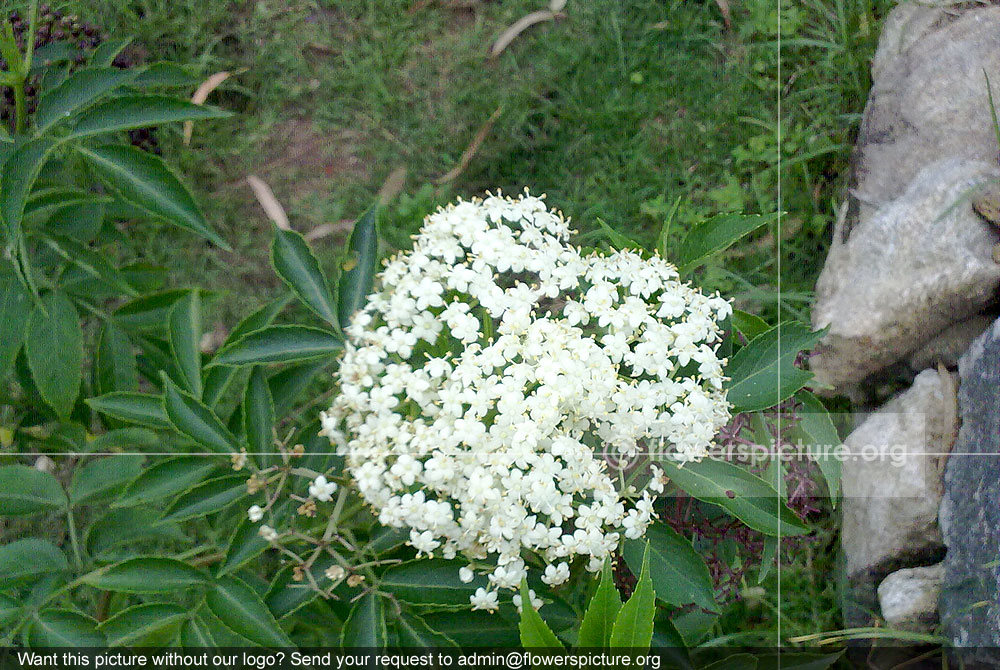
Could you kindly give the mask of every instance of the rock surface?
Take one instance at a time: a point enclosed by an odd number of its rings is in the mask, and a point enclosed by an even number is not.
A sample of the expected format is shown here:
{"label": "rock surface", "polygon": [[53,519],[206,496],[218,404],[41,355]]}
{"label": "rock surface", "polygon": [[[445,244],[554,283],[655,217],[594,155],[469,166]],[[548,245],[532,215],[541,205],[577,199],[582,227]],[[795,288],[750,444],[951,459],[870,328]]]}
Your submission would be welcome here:
{"label": "rock surface", "polygon": [[913,352],[908,357],[908,363],[911,369],[915,372],[934,367],[940,362],[947,368],[956,368],[960,357],[966,352],[973,341],[987,330],[992,324],[995,317],[984,315],[978,315],[947,327],[940,333]]}
{"label": "rock surface", "polygon": [[962,424],[958,437],[947,463],[944,482],[945,494],[941,509],[941,523],[947,554],[944,562],[945,577],[940,604],[942,622],[946,634],[957,647],[1000,647],[1000,509],[1000,319],[991,329],[975,342],[960,362],[959,408]]}
{"label": "rock surface", "polygon": [[1000,168],[980,161],[951,158],[938,161],[921,170],[903,193],[867,220],[858,221],[846,242],[835,238],[817,285],[812,324],[817,328],[830,328],[809,364],[818,381],[842,390],[901,360],[938,335],[952,323],[972,317],[994,300],[1000,281],[1000,265],[992,259],[992,248],[1000,239],[1000,230],[974,212],[968,199],[977,186],[1000,175]]}
{"label": "rock surface", "polygon": [[876,586],[891,572],[915,565],[926,565],[941,560],[943,552],[942,537],[937,525],[938,510],[942,494],[939,454],[945,451],[953,439],[955,422],[952,379],[934,370],[926,370],[916,377],[912,387],[869,416],[845,441],[847,457],[842,466],[843,512],[841,541],[845,559],[848,587],[845,592],[844,610],[847,626],[873,625],[877,611]]}
{"label": "rock surface", "polygon": [[878,598],[883,618],[890,627],[919,632],[930,632],[938,621],[938,604],[944,573],[944,565],[940,563],[933,566],[910,568],[897,571],[886,577],[878,587]]}

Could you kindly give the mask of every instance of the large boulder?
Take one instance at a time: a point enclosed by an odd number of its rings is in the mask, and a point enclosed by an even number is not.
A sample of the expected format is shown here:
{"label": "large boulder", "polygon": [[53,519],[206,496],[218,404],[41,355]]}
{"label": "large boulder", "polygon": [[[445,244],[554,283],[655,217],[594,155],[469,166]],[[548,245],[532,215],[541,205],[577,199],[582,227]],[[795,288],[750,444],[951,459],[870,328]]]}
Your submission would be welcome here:
{"label": "large boulder", "polygon": [[1000,281],[1000,265],[992,259],[992,248],[1000,239],[1000,230],[974,212],[969,200],[976,187],[1000,175],[997,165],[957,157],[938,160],[919,171],[907,188],[870,218],[857,222],[846,241],[835,238],[817,285],[812,319],[815,328],[830,328],[809,364],[819,381],[843,391],[914,352],[954,323],[974,316],[994,301]]}
{"label": "large boulder", "polygon": [[977,648],[1000,647],[1000,501],[1000,319],[991,329],[975,342],[960,362],[959,410],[962,419],[959,435],[946,465],[944,482],[945,494],[941,509],[941,526],[947,550],[944,583],[940,602],[941,618],[945,633],[956,646]]}
{"label": "large boulder", "polygon": [[869,417],[845,439],[845,458],[842,469],[843,502],[841,543],[844,555],[848,587],[845,591],[844,614],[848,626],[872,625],[876,619],[877,607],[876,586],[889,574],[903,568],[940,562],[944,549],[937,521],[942,489],[940,455],[952,445],[956,423],[954,396],[954,381],[949,373],[927,370],[917,375],[912,386]]}

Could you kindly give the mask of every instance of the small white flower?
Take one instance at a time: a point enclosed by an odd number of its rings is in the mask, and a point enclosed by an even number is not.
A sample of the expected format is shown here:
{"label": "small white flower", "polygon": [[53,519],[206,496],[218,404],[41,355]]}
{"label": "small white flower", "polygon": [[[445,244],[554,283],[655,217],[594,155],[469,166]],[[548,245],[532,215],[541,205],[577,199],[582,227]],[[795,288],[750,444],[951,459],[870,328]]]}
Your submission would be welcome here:
{"label": "small white flower", "polygon": [[556,586],[565,582],[569,579],[570,575],[569,565],[565,562],[558,563],[547,566],[541,580],[545,583],[551,586]]}
{"label": "small white flower", "polygon": [[328,482],[325,476],[319,475],[309,487],[309,495],[322,502],[329,502],[332,498],[332,494],[339,488],[335,482]]}
{"label": "small white flower", "polygon": [[264,515],[264,511],[262,507],[258,505],[252,505],[248,510],[248,517],[251,522],[256,523],[262,519]]}
{"label": "small white flower", "polygon": [[334,564],[327,568],[324,572],[325,576],[331,581],[335,582],[343,579],[346,574],[346,570],[342,566]]}
{"label": "small white flower", "polygon": [[261,525],[258,531],[259,535],[265,540],[269,542],[275,542],[279,536],[276,530],[265,524],[266,525]]}
{"label": "small white flower", "polygon": [[473,570],[466,566],[459,569],[459,577],[461,582],[465,583],[469,583],[473,581],[475,577],[475,574]]}
{"label": "small white flower", "polygon": [[[536,610],[540,609],[544,603],[541,599],[537,597],[534,590],[529,589],[529,597],[532,607]],[[519,592],[513,596],[512,600],[519,614],[522,612],[522,597]]]}
{"label": "small white flower", "polygon": [[495,612],[499,607],[498,595],[496,591],[487,591],[484,587],[480,587],[470,598],[473,610],[486,610],[489,612]]}

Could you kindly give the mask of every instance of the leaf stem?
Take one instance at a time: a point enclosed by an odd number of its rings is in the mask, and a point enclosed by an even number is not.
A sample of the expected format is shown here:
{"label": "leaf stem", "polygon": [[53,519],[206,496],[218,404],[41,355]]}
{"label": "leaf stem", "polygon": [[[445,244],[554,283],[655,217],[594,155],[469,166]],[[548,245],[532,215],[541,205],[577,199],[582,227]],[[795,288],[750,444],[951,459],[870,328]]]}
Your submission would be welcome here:
{"label": "leaf stem", "polygon": [[67,506],[66,512],[68,528],[76,566],[77,570],[81,571],[83,567],[82,555],[80,549],[77,534],[75,520],[73,515],[71,506]]}

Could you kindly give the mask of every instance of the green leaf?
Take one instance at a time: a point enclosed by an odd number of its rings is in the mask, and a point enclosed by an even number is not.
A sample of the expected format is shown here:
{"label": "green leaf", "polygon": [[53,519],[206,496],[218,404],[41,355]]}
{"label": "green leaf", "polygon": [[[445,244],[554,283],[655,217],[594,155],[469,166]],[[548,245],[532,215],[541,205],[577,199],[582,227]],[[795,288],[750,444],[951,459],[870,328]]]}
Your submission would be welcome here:
{"label": "green leaf", "polygon": [[632,595],[619,612],[612,630],[610,647],[640,650],[648,649],[652,639],[654,618],[656,609],[655,601],[656,597],[650,573],[649,551],[648,546],[644,553],[641,570],[636,587]]}
{"label": "green leaf", "polygon": [[159,157],[130,146],[113,144],[94,147],[75,146],[95,172],[118,197],[142,210],[155,219],[160,219],[191,231],[208,239],[224,250],[230,250],[228,244],[210,227],[187,189]]}
{"label": "green leaf", "polygon": [[451,638],[463,648],[474,647],[517,647],[520,642],[519,632],[516,626],[501,616],[480,611],[467,611],[424,614],[423,618],[431,628]]}
{"label": "green leaf", "polygon": [[209,610],[234,632],[259,645],[273,648],[294,646],[285,633],[278,625],[273,616],[257,593],[242,581],[232,576],[225,576],[218,579],[213,589],[209,590],[206,596],[206,604]]}
{"label": "green leaf", "polygon": [[136,478],[141,472],[143,457],[134,455],[117,455],[93,460],[75,470],[69,489],[70,500],[75,504],[79,504],[92,501],[113,492],[119,492],[121,488]]}
{"label": "green leaf", "polygon": [[6,595],[0,594],[0,625],[8,624],[20,614],[22,606],[20,602]]}
{"label": "green leaf", "polygon": [[126,488],[122,496],[114,505],[124,506],[150,502],[182,492],[204,481],[207,477],[218,469],[219,465],[216,459],[199,456],[181,456],[160,462],[146,470]]}
{"label": "green leaf", "polygon": [[336,306],[328,281],[319,264],[303,237],[298,232],[276,228],[271,251],[271,259],[275,271],[301,302],[320,317],[336,328],[338,324]]}
{"label": "green leaf", "polygon": [[208,106],[195,104],[172,96],[154,95],[129,95],[114,98],[91,108],[79,116],[69,135],[70,140],[104,133],[156,126],[172,122],[187,121],[196,121],[230,117],[231,113]]}
{"label": "green leaf", "polygon": [[541,617],[531,601],[528,585],[526,576],[522,581],[520,588],[522,607],[518,626],[521,644],[525,649],[554,649],[565,650],[564,646]]}
{"label": "green leaf", "polygon": [[76,112],[118,87],[134,79],[136,75],[134,71],[110,67],[91,67],[74,72],[64,81],[39,99],[38,110],[34,117],[36,129],[36,134],[40,135],[58,122],[69,118]]}
{"label": "green leaf", "polygon": [[778,538],[773,536],[767,536],[764,540],[764,544],[761,557],[761,565],[758,577],[758,584],[763,583],[776,559],[779,542]]}
{"label": "green leaf", "polygon": [[185,648],[204,648],[208,647],[215,648],[221,646],[214,638],[211,631],[205,622],[200,617],[194,617],[185,621],[181,630],[180,637],[181,646]]}
{"label": "green leaf", "polygon": [[240,451],[240,445],[238,441],[211,409],[192,395],[183,391],[164,376],[164,385],[163,408],[170,422],[176,430],[211,451],[222,453],[235,453]]}
{"label": "green leaf", "polygon": [[178,521],[203,516],[222,510],[247,496],[247,476],[238,473],[210,479],[192,488],[180,496],[170,504],[162,518],[163,522]]}
{"label": "green leaf", "polygon": [[808,449],[807,453],[813,456],[826,482],[831,501],[835,508],[840,493],[841,483],[841,461],[834,457],[834,449],[842,443],[836,427],[826,408],[820,400],[806,390],[800,390],[794,397],[803,406],[797,415],[797,420],[791,429],[789,437],[792,442],[799,440]]}
{"label": "green leaf", "polygon": [[131,342],[125,332],[109,320],[105,325],[100,338],[94,361],[94,384],[99,395],[117,392],[134,392],[138,390],[138,371],[135,354]]}
{"label": "green leaf", "polygon": [[681,606],[693,603],[712,612],[717,606],[714,596],[714,586],[708,569],[700,554],[693,548],[692,543],[664,523],[654,522],[647,530],[643,540],[626,540],[623,553],[628,566],[634,573],[640,571],[648,547],[652,579],[657,598],[670,605]]}
{"label": "green leaf", "polygon": [[86,575],[83,580],[87,584],[99,589],[128,593],[165,593],[180,591],[208,583],[209,579],[205,574],[196,568],[178,560],[162,557],[141,557],[127,560],[107,567],[97,572]]}
{"label": "green leaf", "polygon": [[161,438],[153,431],[145,428],[135,427],[124,427],[111,430],[98,436],[87,443],[87,451],[93,453],[99,453],[120,450],[134,451],[138,449],[152,447],[161,445]]}
{"label": "green leaf", "polygon": [[110,67],[118,55],[132,42],[132,38],[127,38],[104,41],[96,48],[91,56],[89,69],[95,67]]}
{"label": "green leaf", "polygon": [[165,646],[175,635],[188,614],[187,610],[177,605],[161,603],[139,604],[124,610],[99,625],[99,630],[107,637],[107,645],[111,647],[124,646]]}
{"label": "green leaf", "polygon": [[0,575],[3,575],[5,586],[18,581],[41,576],[47,574],[67,571],[69,567],[65,556],[61,550],[49,541],[36,538],[28,538],[11,542],[0,546]]}
{"label": "green leaf", "polygon": [[698,462],[687,463],[682,467],[667,459],[660,462],[672,482],[697,499],[720,506],[751,528],[766,534],[786,536],[802,534],[809,531],[783,502],[778,492],[764,480],[752,474],[744,468],[728,462],[708,459]]}
{"label": "green leaf", "polygon": [[307,388],[317,373],[325,367],[325,361],[309,362],[285,367],[268,378],[268,384],[271,396],[274,400],[274,411],[277,416],[285,416],[292,408],[299,397]]}
{"label": "green leaf", "polygon": [[726,373],[730,378],[727,397],[734,407],[734,413],[760,410],[775,406],[799,390],[812,378],[812,374],[795,366],[794,361],[799,352],[812,346],[823,336],[824,331],[812,332],[807,325],[796,322],[787,322],[768,330],[755,338],[733,356],[726,369]]}
{"label": "green leaf", "polygon": [[682,242],[678,251],[677,262],[682,274],[691,271],[700,265],[713,254],[727,248],[746,235],[766,224],[777,219],[777,214],[760,215],[722,214],[711,218],[692,227]]}
{"label": "green leaf", "polygon": [[265,551],[269,547],[269,543],[260,536],[259,531],[260,526],[256,523],[250,522],[248,518],[244,518],[237,527],[229,542],[225,557],[216,576],[222,576],[230,573]]}
{"label": "green leaf", "polygon": [[172,289],[142,296],[125,303],[115,310],[114,319],[117,324],[126,329],[138,330],[159,329],[165,326],[170,310],[176,302],[182,299],[191,292],[187,289]]}
{"label": "green leaf", "polygon": [[106,553],[124,544],[145,540],[155,540],[179,542],[183,543],[191,541],[188,535],[180,530],[177,525],[158,523],[163,511],[150,508],[131,507],[124,509],[113,509],[90,525],[87,530],[84,541],[88,554],[99,559]]}
{"label": "green leaf", "polygon": [[757,316],[741,310],[734,309],[731,318],[732,324],[735,329],[746,337],[751,340],[771,328],[764,320]]}
{"label": "green leaf", "polygon": [[262,366],[256,366],[251,371],[244,398],[243,407],[243,415],[244,429],[251,453],[264,455],[274,451],[273,441],[274,437],[275,413],[267,379]]}
{"label": "green leaf", "polygon": [[174,62],[161,61],[150,65],[139,71],[130,83],[130,87],[178,87],[197,86],[202,80],[191,73],[182,66]]}
{"label": "green leaf", "polygon": [[577,645],[581,648],[606,648],[609,643],[613,625],[622,603],[614,581],[610,559],[605,562],[602,572],[600,583],[585,612],[580,628]]}
{"label": "green leaf", "polygon": [[163,407],[163,402],[160,396],[150,394],[133,392],[115,392],[84,400],[86,404],[98,412],[119,420],[153,428],[164,428],[171,427]]}
{"label": "green leaf", "polygon": [[211,361],[211,365],[230,365],[237,366],[306,360],[335,354],[343,348],[343,339],[331,332],[313,327],[293,325],[266,327],[247,334],[231,344],[222,348]]}
{"label": "green leaf", "polygon": [[56,412],[60,417],[67,418],[72,410],[80,389],[83,359],[83,337],[78,314],[71,301],[61,293],[51,292],[43,297],[41,303],[35,307],[28,321],[25,343],[26,358],[34,381],[42,397]]}
{"label": "green leaf", "polygon": [[465,564],[460,561],[451,561],[444,559],[419,559],[392,567],[385,572],[379,582],[380,587],[403,601],[419,604],[448,605],[468,605],[470,597],[478,587],[487,585],[485,579],[478,575],[472,583],[463,583],[459,578],[459,569]]}
{"label": "green leaf", "polygon": [[805,652],[778,652],[757,656],[757,670],[823,670],[833,665],[844,655],[846,650],[841,650],[836,652],[824,654]]}
{"label": "green leaf", "polygon": [[200,398],[202,393],[201,362],[200,343],[202,332],[200,296],[198,290],[193,290],[174,304],[168,313],[168,332],[171,352],[182,378],[184,388],[196,398]]}
{"label": "green leaf", "polygon": [[3,165],[3,172],[0,176],[0,218],[3,222],[9,248],[14,248],[22,233],[22,217],[29,194],[42,168],[57,145],[54,140],[47,138],[37,138],[18,147]]}
{"label": "green leaf", "polygon": [[342,638],[344,647],[353,648],[382,649],[386,647],[388,643],[384,601],[379,594],[369,591],[357,601],[344,624]]}
{"label": "green leaf", "polygon": [[446,635],[431,628],[423,618],[404,611],[395,622],[399,637],[399,643],[401,647],[427,649],[458,648],[457,644]]}
{"label": "green leaf", "polygon": [[98,629],[96,621],[80,613],[64,609],[46,609],[36,614],[30,622],[27,634],[27,642],[30,647],[106,647],[106,638]]}
{"label": "green leaf", "polygon": [[363,307],[368,296],[372,291],[377,270],[378,242],[376,226],[378,215],[378,207],[373,205],[355,224],[348,243],[348,262],[351,266],[349,269],[345,266],[339,280],[338,293],[338,320],[341,327],[346,327],[354,313]]}
{"label": "green leaf", "polygon": [[4,274],[0,276],[0,379],[4,378],[10,370],[15,357],[23,342],[27,321],[32,309],[31,296],[21,283],[12,275]]}
{"label": "green leaf", "polygon": [[65,508],[67,504],[67,497],[58,481],[51,474],[23,465],[18,464],[0,467],[0,516],[26,515],[48,510]]}
{"label": "green leaf", "polygon": [[607,238],[613,248],[617,250],[630,249],[640,249],[643,247],[632,238],[617,231],[599,217],[596,221],[600,228],[600,232]]}

